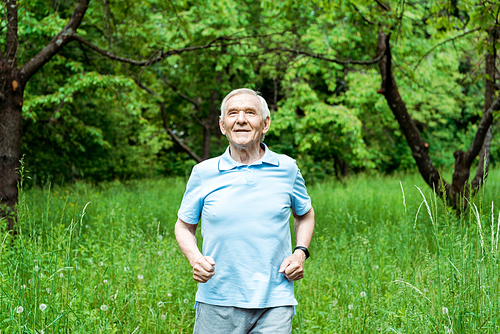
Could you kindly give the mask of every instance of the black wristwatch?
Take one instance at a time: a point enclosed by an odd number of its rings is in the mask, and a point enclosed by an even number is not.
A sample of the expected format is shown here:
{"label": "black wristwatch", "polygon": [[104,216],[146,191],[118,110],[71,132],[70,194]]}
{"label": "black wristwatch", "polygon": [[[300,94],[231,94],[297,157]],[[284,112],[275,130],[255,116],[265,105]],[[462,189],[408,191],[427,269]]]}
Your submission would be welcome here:
{"label": "black wristwatch", "polygon": [[303,246],[296,246],[294,249],[294,253],[297,249],[301,250],[305,253],[306,257],[306,259],[309,258],[310,254],[307,248]]}

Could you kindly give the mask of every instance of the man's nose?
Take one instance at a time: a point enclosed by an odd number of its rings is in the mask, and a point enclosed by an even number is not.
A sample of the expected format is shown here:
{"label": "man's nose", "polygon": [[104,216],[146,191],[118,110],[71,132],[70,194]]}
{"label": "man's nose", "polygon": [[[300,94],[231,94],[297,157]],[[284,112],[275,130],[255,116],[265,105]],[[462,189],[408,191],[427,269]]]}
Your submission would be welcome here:
{"label": "man's nose", "polygon": [[245,123],[246,121],[245,113],[244,111],[240,111],[238,114],[237,121],[239,123]]}

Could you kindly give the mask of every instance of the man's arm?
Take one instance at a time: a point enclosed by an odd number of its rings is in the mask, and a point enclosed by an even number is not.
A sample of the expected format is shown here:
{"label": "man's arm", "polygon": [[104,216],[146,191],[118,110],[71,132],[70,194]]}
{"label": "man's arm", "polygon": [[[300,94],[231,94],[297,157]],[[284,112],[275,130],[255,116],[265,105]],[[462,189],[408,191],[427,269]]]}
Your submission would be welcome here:
{"label": "man's arm", "polygon": [[[294,226],[297,246],[303,246],[307,248],[309,247],[313,234],[315,222],[313,208],[311,208],[306,214],[299,216],[294,213]],[[280,267],[279,272],[284,273],[287,278],[291,281],[302,279],[304,276],[304,262],[306,258],[304,251],[298,249],[290,256],[284,259]]]}
{"label": "man's arm", "polygon": [[186,223],[179,218],[178,219],[175,225],[175,235],[179,247],[188,260],[193,269],[193,279],[201,283],[207,282],[215,273],[214,266],[215,266],[215,262],[213,258],[209,256],[203,256],[197,247],[196,234],[197,224],[190,224]]}

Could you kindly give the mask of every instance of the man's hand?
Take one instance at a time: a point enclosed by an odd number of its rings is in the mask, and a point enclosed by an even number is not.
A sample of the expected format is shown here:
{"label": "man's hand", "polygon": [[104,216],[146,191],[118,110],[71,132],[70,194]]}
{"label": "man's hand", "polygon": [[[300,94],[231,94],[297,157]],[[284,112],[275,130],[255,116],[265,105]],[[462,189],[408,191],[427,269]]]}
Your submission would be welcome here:
{"label": "man's hand", "polygon": [[178,219],[175,226],[175,234],[178,245],[183,253],[189,261],[193,269],[193,279],[201,283],[207,282],[215,274],[214,265],[215,267],[215,262],[213,258],[209,256],[203,256],[199,249],[198,249],[195,235],[196,233],[197,224],[190,224],[186,223],[179,218]]}
{"label": "man's hand", "polygon": [[290,281],[294,281],[302,279],[304,276],[304,262],[306,258],[305,253],[301,250],[296,250],[292,255],[284,259],[279,269],[279,273],[284,273],[285,277]]}
{"label": "man's hand", "polygon": [[215,262],[213,258],[209,256],[201,256],[193,265],[193,279],[201,283],[207,282],[210,278],[214,276],[215,272],[214,265],[215,267]]}

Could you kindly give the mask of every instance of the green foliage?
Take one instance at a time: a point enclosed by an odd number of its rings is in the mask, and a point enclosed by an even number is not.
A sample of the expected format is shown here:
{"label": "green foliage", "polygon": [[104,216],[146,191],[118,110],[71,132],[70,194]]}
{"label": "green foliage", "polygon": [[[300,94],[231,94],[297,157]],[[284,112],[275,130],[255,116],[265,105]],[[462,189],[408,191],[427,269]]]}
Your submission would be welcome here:
{"label": "green foliage", "polygon": [[[483,43],[489,38],[485,33],[495,22],[492,15],[499,6],[488,3],[485,9],[475,2],[460,3],[459,8],[450,8],[452,3],[444,2],[410,4],[391,1],[381,4],[365,1],[319,3],[310,13],[307,19],[300,18],[304,24],[286,43],[295,49],[323,55],[327,58],[365,60],[376,55],[377,34],[380,28],[391,35],[393,69],[401,95],[424,140],[429,143],[431,155],[435,166],[445,170],[454,165],[454,150],[467,150],[472,141],[483,109],[483,57],[488,45]],[[290,55],[281,83],[284,97],[281,104],[285,110],[277,113],[280,135],[284,125],[289,126],[288,130],[298,134],[295,145],[309,148],[311,142],[334,142],[340,149],[333,155],[342,158],[355,170],[361,168],[375,168],[381,171],[389,172],[399,169],[415,169],[413,157],[384,97],[376,93],[382,84],[380,75],[373,66],[340,65],[310,58],[300,54]],[[338,129],[326,128],[308,129],[306,136],[299,134],[304,129],[301,124],[301,115],[309,116],[307,110],[311,99],[317,99],[325,104],[325,108],[316,109],[311,115],[329,122],[323,110],[347,110],[349,117],[335,116]],[[318,152],[308,151],[308,157],[317,163],[324,162],[318,170],[325,172],[331,171],[332,159],[325,161],[321,154],[331,154],[325,146]],[[480,12],[481,24],[468,17],[468,11]],[[288,93],[292,89],[298,89],[296,94]],[[351,147],[341,146],[347,142]],[[491,158],[496,162],[495,152]],[[286,3],[293,9],[294,4]],[[353,124],[360,124],[354,129]]]}
{"label": "green foliage", "polygon": [[[178,1],[135,0],[126,2],[92,2],[78,33],[97,46],[114,54],[137,60],[147,60],[169,50],[204,45],[218,38],[217,45],[200,51],[178,53],[156,63],[140,68],[110,60],[77,42],[72,42],[43,68],[27,85],[23,109],[23,152],[36,179],[40,181],[85,178],[98,181],[161,175],[184,175],[194,161],[165,132],[159,103],[165,104],[166,123],[186,145],[199,155],[217,156],[228,144],[218,131],[217,113],[222,98],[233,88],[248,87],[261,91],[273,111],[271,131],[266,140],[273,149],[297,158],[306,176],[313,181],[335,173],[335,161],[344,161],[354,172],[375,169],[387,173],[415,168],[413,157],[383,96],[376,93],[381,84],[377,64],[359,66],[325,61],[292,51],[297,50],[341,60],[369,60],[375,56],[379,29],[391,34],[394,73],[402,98],[429,148],[434,164],[444,171],[454,164],[452,152],[469,148],[482,112],[484,85],[484,53],[491,50],[488,33],[495,22],[498,4],[470,0],[457,2],[437,1],[430,3],[373,2],[368,0],[315,2],[275,1],[248,2],[236,0],[212,1]],[[74,4],[31,0],[19,1],[19,63],[26,63],[64,26],[72,12]],[[493,163],[500,159],[497,149],[493,145],[491,158]],[[150,94],[136,85],[137,80],[155,93]]]}

